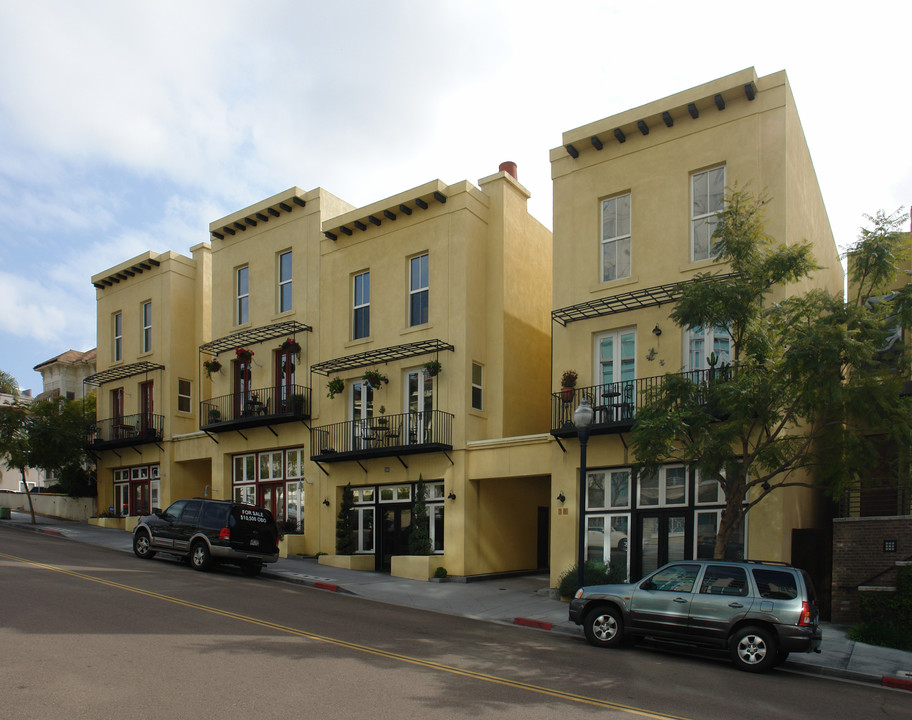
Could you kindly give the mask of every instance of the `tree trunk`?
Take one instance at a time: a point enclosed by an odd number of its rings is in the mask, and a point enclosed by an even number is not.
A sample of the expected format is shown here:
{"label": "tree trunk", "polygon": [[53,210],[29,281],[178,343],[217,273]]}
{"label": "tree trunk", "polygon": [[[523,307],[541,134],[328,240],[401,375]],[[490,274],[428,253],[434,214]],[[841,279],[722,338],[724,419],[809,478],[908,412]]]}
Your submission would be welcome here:
{"label": "tree trunk", "polygon": [[743,518],[743,501],[746,491],[746,482],[739,479],[730,486],[724,486],[726,498],[726,506],[720,521],[713,555],[714,559],[721,560],[725,559],[725,551],[731,536]]}
{"label": "tree trunk", "polygon": [[35,514],[33,506],[31,494],[28,487],[26,477],[26,472],[25,468],[20,468],[20,470],[22,477],[23,486],[25,490],[28,500],[31,519],[32,524],[36,524]]}

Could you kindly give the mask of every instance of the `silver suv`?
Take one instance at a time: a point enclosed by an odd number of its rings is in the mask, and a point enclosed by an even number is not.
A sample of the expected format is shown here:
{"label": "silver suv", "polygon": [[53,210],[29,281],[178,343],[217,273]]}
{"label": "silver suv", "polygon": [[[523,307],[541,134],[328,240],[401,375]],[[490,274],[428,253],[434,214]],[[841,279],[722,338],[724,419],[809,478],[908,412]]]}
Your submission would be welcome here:
{"label": "silver suv", "polygon": [[615,647],[626,641],[646,636],[703,646],[727,649],[735,666],[746,671],[763,672],[785,661],[790,652],[819,652],[821,634],[818,624],[818,607],[813,584],[805,571],[783,563],[743,561],[690,560],[667,564],[637,583],[590,586],[579,589],[570,605],[570,620],[583,627],[588,641],[598,647]]}

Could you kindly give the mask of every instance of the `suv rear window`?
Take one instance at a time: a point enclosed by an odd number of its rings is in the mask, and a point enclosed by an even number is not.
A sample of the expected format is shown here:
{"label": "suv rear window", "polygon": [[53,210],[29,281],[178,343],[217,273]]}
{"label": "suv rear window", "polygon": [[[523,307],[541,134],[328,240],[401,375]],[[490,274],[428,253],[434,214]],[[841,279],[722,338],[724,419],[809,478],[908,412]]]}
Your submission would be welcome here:
{"label": "suv rear window", "polygon": [[754,579],[757,585],[760,597],[770,599],[793,599],[797,597],[798,593],[795,576],[792,572],[783,570],[754,568],[752,571]]}
{"label": "suv rear window", "polygon": [[230,506],[226,504],[214,503],[205,503],[200,523],[201,527],[208,529],[220,529],[225,526],[225,523]]}

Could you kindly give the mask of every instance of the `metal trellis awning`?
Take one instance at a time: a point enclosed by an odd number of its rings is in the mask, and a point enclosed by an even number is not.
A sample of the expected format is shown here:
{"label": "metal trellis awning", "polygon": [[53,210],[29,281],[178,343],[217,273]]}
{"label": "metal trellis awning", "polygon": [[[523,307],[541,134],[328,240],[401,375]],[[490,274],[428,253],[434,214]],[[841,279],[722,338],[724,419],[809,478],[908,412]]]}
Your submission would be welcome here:
{"label": "metal trellis awning", "polygon": [[108,369],[94,374],[84,379],[83,384],[99,387],[103,384],[116,381],[130,377],[147,373],[153,371],[166,369],[164,365],[144,361],[135,363],[112,367]]}
{"label": "metal trellis awning", "polygon": [[312,365],[311,371],[327,376],[331,373],[366,367],[370,365],[435,353],[444,350],[455,351],[454,346],[436,339],[432,339],[377,349],[333,359]]}
{"label": "metal trellis awning", "polygon": [[233,333],[200,345],[199,349],[200,353],[208,353],[216,356],[220,353],[255,344],[283,337],[292,336],[299,332],[312,331],[312,327],[296,321],[284,321],[276,323]]}

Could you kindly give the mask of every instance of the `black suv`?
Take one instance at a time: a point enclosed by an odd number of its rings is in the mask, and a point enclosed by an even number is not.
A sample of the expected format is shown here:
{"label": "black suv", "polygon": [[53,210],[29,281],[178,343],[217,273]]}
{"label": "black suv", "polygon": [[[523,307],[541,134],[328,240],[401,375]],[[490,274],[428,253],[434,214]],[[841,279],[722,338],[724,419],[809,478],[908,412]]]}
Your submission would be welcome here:
{"label": "black suv", "polygon": [[735,666],[745,671],[762,672],[786,660],[790,652],[819,652],[821,632],[818,626],[818,605],[813,584],[805,571],[783,563],[690,560],[667,564],[637,583],[591,586],[579,589],[570,604],[569,619],[583,626],[587,640],[595,646],[610,647],[644,636],[698,645],[727,649]]}
{"label": "black suv", "polygon": [[133,533],[133,549],[138,558],[151,559],[159,551],[188,558],[192,568],[202,571],[217,562],[239,565],[246,576],[256,576],[265,564],[278,560],[278,529],[272,514],[264,508],[222,500],[196,498],[178,500],[164,511],[156,511],[151,515],[141,517]]}

